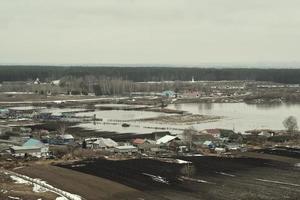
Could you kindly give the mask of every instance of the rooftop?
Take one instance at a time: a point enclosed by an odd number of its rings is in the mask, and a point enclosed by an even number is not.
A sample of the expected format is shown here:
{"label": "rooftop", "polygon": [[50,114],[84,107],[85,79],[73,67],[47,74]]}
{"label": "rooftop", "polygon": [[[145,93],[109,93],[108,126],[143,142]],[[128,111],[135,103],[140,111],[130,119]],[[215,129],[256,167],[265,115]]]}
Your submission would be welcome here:
{"label": "rooftop", "polygon": [[156,141],[156,144],[165,144],[175,139],[180,139],[176,136],[167,135],[161,138]]}
{"label": "rooftop", "polygon": [[137,148],[131,145],[126,145],[124,146],[119,146],[115,147],[116,149],[123,150],[131,149],[135,149]]}
{"label": "rooftop", "polygon": [[27,142],[26,142],[21,146],[24,147],[30,147],[28,148],[33,147],[40,147],[38,148],[46,146],[45,145],[45,144],[38,140],[34,139],[30,138],[32,139],[27,140]]}
{"label": "rooftop", "polygon": [[117,143],[113,140],[109,138],[99,138],[94,142],[93,143],[93,144],[97,144],[101,147],[117,147],[118,145],[118,143]]}

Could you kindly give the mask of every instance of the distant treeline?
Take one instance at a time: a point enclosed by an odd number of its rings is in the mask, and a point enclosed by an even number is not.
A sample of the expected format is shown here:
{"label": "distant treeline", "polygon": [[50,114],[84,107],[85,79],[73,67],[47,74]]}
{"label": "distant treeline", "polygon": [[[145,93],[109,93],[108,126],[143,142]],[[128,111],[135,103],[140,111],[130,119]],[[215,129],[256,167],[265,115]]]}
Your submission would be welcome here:
{"label": "distant treeline", "polygon": [[195,81],[200,80],[209,80],[213,81],[226,80],[245,80],[268,81],[293,84],[300,83],[300,69],[280,69],[238,68],[191,68],[169,67],[116,67],[112,66],[90,67],[78,66],[74,67],[56,66],[0,66],[0,82],[7,81],[21,81],[32,80],[38,77],[41,81],[59,79],[66,76],[71,76],[78,77],[91,75],[96,76],[102,76],[114,78],[120,78],[124,80],[130,80],[135,82],[152,81],[176,81],[174,80],[186,81],[191,80],[193,76]]}

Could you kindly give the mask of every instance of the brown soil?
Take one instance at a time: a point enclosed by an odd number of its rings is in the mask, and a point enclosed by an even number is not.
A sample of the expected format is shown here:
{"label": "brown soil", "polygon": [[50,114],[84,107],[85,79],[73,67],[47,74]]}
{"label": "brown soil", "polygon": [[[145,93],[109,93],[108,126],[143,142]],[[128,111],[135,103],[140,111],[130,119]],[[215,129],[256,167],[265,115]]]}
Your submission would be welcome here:
{"label": "brown soil", "polygon": [[5,200],[10,199],[10,197],[17,197],[24,200],[32,200],[39,199],[48,200],[52,200],[56,199],[57,195],[50,192],[46,192],[40,193],[33,192],[32,187],[31,185],[19,184],[15,183],[9,176],[2,173],[0,175],[0,200]]}
{"label": "brown soil", "polygon": [[34,165],[32,166],[23,168],[16,170],[19,173],[24,174],[33,178],[39,178],[46,181],[50,184],[58,188],[71,193],[79,195],[88,200],[103,200],[108,199],[112,200],[127,199],[145,199],[145,195],[138,191],[134,189],[112,181],[98,177],[62,168],[49,165]]}

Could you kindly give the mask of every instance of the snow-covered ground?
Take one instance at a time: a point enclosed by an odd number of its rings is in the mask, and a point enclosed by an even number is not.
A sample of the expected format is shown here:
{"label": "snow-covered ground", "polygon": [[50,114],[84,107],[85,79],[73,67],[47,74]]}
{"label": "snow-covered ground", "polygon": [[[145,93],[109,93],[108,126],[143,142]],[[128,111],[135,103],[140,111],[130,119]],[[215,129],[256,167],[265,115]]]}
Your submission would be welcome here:
{"label": "snow-covered ground", "polygon": [[83,200],[81,199],[83,198],[78,195],[67,192],[54,187],[46,182],[42,180],[38,179],[34,179],[24,175],[18,174],[14,172],[6,171],[5,173],[10,176],[10,178],[16,182],[17,184],[21,184],[32,185],[33,187],[33,191],[36,192],[40,193],[41,192],[48,192],[46,191],[52,192],[58,195],[60,196],[55,199],[58,200]]}

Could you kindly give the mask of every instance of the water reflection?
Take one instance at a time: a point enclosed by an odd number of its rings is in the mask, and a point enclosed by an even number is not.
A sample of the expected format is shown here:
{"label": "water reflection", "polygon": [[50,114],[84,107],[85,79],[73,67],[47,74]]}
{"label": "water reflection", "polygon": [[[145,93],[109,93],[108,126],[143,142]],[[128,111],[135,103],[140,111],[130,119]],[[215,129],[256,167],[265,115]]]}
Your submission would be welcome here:
{"label": "water reflection", "polygon": [[182,108],[182,104],[174,104],[175,109],[177,110],[181,110]]}
{"label": "water reflection", "polygon": [[203,104],[201,103],[199,104],[198,105],[198,111],[200,114],[203,109]]}
{"label": "water reflection", "polygon": [[213,109],[214,104],[212,103],[200,103],[198,104],[197,105],[199,114],[200,113],[205,110],[209,110]]}
{"label": "water reflection", "polygon": [[[285,118],[289,116],[294,116],[298,119],[300,119],[300,104],[256,104],[234,103],[205,103],[195,104],[192,103],[188,104],[182,104],[180,109],[194,114],[209,115],[222,116],[222,119],[217,121],[206,123],[200,123],[193,126],[198,129],[213,128],[224,128],[233,129],[233,128],[237,131],[242,131],[254,129],[267,128],[281,130],[279,129],[284,129],[282,123]],[[172,109],[176,109],[173,105],[169,105],[168,108]]]}
{"label": "water reflection", "polygon": [[205,104],[204,105],[204,109],[207,110],[212,110],[214,105],[213,103],[207,103]]}
{"label": "water reflection", "polygon": [[272,103],[268,104],[267,103],[263,104],[258,104],[252,105],[259,109],[267,109],[265,110],[269,109],[272,109],[284,106],[285,105],[286,107],[286,104],[278,103]]}

